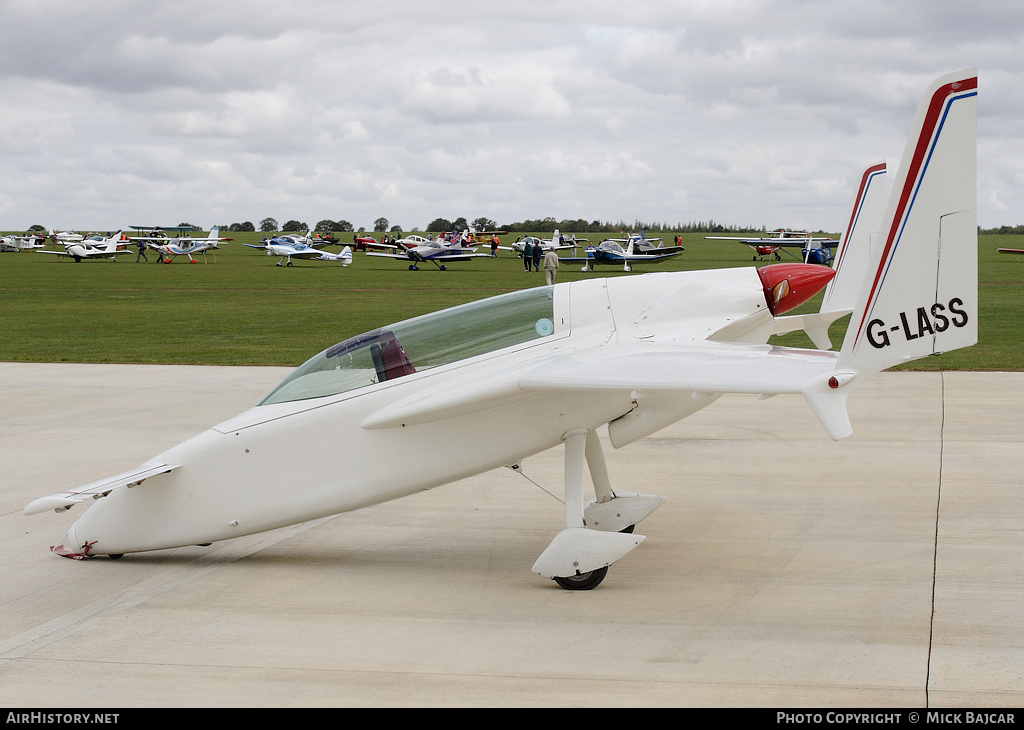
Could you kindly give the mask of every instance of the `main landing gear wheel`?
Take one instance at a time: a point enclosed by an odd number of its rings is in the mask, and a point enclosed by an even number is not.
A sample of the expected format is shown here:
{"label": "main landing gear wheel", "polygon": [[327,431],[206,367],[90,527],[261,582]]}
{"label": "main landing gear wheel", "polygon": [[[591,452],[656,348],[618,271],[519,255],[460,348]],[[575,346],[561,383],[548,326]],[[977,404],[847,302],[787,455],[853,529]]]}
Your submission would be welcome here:
{"label": "main landing gear wheel", "polygon": [[558,576],[554,577],[554,581],[563,588],[569,590],[590,590],[596,587],[603,581],[606,576],[609,568],[606,566],[589,572],[567,577],[562,577]]}

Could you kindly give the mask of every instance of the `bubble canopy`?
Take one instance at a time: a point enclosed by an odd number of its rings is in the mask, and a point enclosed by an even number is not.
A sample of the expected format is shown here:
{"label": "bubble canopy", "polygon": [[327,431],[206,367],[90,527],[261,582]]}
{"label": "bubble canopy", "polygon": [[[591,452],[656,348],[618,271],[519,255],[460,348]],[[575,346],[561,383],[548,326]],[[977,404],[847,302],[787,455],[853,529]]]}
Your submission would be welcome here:
{"label": "bubble canopy", "polygon": [[477,301],[407,320],[353,337],[324,350],[299,367],[275,388],[259,405],[276,404],[334,395],[546,337],[554,333],[553,287],[545,286],[518,291]]}

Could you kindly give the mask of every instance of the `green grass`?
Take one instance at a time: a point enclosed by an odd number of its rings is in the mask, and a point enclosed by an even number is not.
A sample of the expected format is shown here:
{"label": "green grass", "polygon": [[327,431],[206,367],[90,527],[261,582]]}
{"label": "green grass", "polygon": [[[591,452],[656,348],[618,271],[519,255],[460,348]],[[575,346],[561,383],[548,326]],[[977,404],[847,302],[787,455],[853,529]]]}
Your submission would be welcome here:
{"label": "green grass", "polygon": [[[333,343],[379,326],[449,306],[543,283],[543,273],[525,274],[521,260],[503,251],[497,258],[453,264],[443,273],[428,265],[413,273],[401,262],[355,254],[355,262],[347,268],[333,262],[303,261],[290,268],[274,266],[276,259],[240,244],[261,239],[263,234],[244,234],[194,265],[181,256],[171,264],[146,263],[136,264],[134,251],[117,261],[74,261],[30,252],[0,253],[0,361],[249,365],[297,365]],[[916,369],[1023,370],[1021,304],[1024,293],[1024,257],[996,254],[997,247],[1024,247],[1024,236],[982,236],[978,245],[981,301],[979,345],[902,367]],[[684,234],[685,254],[661,264],[635,267],[633,272],[687,270],[752,265],[750,250],[741,244],[705,240],[703,234]],[[559,282],[603,276],[628,276],[616,267],[601,267],[591,275],[565,264],[559,270]],[[802,332],[776,339],[782,345],[811,346]],[[833,342],[839,345],[848,317],[833,326]],[[816,310],[817,298],[803,308]]]}

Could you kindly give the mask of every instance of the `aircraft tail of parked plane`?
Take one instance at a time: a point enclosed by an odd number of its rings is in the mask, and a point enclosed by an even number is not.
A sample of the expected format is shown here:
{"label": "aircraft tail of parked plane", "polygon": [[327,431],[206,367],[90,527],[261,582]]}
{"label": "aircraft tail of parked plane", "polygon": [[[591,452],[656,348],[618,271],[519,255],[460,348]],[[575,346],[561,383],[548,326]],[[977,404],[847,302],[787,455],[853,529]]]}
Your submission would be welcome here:
{"label": "aircraft tail of parked plane", "polygon": [[939,78],[922,99],[886,207],[876,243],[871,247],[866,277],[857,298],[856,307],[841,350],[838,367],[851,366],[862,376],[908,361],[975,344],[978,336],[977,233],[976,191],[977,83],[975,68]]}
{"label": "aircraft tail of parked plane", "polygon": [[[852,222],[846,233],[859,236],[861,249],[868,238],[867,257],[855,270],[861,282],[848,328],[832,373],[826,381],[803,389],[804,396],[834,439],[852,433],[844,403],[852,385],[870,375],[898,364],[975,344],[978,337],[977,206],[977,85],[976,68],[939,77],[923,96],[875,237],[858,234]],[[826,394],[825,388],[832,390],[839,399]]]}

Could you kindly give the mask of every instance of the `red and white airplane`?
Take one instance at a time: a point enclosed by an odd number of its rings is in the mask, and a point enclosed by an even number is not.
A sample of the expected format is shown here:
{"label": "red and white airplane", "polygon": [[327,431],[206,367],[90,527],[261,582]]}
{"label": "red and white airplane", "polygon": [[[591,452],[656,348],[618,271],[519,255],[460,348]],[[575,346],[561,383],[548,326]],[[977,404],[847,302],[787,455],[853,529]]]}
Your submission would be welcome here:
{"label": "red and white airplane", "polygon": [[[860,265],[836,269],[794,262],[761,267],[656,273],[534,287],[385,326],[326,348],[288,376],[258,405],[124,473],[31,502],[25,515],[92,503],[52,551],[76,559],[203,544],[307,521],[405,496],[503,466],[516,467],[525,457],[564,445],[566,524],[534,563],[533,572],[573,590],[599,585],[609,567],[646,539],[632,529],[665,499],[612,488],[596,429],[606,428],[611,445],[618,449],[711,405],[721,394],[800,394],[833,440],[853,433],[845,402],[860,381],[892,365],[975,344],[978,331],[976,188],[976,71],[971,69],[937,79],[924,95],[873,245]],[[839,352],[766,345],[770,336],[795,324],[787,312],[819,291],[829,280],[853,275],[857,284],[851,320]],[[802,327],[836,319],[835,310],[800,317]],[[584,501],[585,470],[589,469],[595,495]]]}

